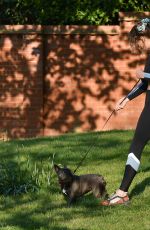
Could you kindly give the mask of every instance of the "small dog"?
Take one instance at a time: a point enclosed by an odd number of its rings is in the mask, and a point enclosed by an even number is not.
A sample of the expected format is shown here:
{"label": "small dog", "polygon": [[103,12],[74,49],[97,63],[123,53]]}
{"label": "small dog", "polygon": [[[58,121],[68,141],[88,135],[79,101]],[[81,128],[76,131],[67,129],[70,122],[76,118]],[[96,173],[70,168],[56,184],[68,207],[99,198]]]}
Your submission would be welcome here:
{"label": "small dog", "polygon": [[76,198],[82,196],[87,193],[91,191],[96,198],[99,198],[107,195],[106,188],[106,183],[103,177],[103,176],[96,174],[87,174],[79,176],[73,174],[70,169],[66,167],[62,168],[55,164],[54,167],[56,174],[57,172],[58,179],[62,192],[67,196],[68,200],[68,206],[70,206],[72,202],[76,200]]}

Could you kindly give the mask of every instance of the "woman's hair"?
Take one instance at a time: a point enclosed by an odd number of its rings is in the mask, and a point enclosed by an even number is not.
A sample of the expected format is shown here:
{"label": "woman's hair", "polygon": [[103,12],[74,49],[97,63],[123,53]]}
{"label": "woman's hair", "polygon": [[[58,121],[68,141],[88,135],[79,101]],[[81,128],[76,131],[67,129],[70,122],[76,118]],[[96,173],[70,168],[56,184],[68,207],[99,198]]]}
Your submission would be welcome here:
{"label": "woman's hair", "polygon": [[143,52],[145,47],[144,38],[146,36],[150,36],[150,19],[146,18],[140,21],[135,25],[133,27],[129,33],[128,38],[129,38],[129,42],[131,47],[134,52],[136,51],[137,53],[141,53]]}

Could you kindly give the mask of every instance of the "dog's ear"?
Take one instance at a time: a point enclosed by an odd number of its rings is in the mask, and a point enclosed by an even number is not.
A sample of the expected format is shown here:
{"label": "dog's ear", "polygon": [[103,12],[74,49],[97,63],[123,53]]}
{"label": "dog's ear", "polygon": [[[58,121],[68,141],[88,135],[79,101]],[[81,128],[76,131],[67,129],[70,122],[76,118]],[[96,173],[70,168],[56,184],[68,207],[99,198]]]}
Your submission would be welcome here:
{"label": "dog's ear", "polygon": [[60,170],[60,167],[58,165],[54,164],[54,168],[56,173]]}

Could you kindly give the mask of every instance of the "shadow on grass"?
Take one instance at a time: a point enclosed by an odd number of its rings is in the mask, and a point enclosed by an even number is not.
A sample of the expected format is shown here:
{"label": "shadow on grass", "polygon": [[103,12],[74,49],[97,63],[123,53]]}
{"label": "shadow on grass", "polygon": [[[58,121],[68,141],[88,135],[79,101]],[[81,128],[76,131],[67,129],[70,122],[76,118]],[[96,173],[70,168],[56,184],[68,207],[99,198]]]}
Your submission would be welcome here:
{"label": "shadow on grass", "polygon": [[[12,141],[4,143],[0,143],[0,153],[1,159],[4,159],[7,165],[11,161],[17,162],[28,154],[31,161],[31,163],[38,162],[42,159],[45,167],[49,164],[48,159],[50,157],[56,152],[56,163],[64,163],[74,169],[92,143],[95,142],[95,144],[84,163],[87,167],[82,168],[82,173],[86,170],[94,170],[88,167],[92,165],[95,166],[102,161],[107,168],[115,160],[120,162],[126,158],[125,154],[120,153],[120,148],[125,153],[128,146],[128,142],[131,135],[131,132],[113,131],[115,132],[94,133],[65,135],[60,137],[52,138],[43,138]],[[112,210],[107,208],[101,207],[99,204],[100,200],[95,199],[91,194],[87,195],[82,198],[78,199],[76,203],[69,209],[67,208],[67,204],[63,198],[58,185],[56,175],[53,173],[51,186],[48,190],[44,190],[43,194],[34,193],[33,195],[30,193],[26,195],[15,197],[10,196],[0,200],[0,211],[4,213],[5,219],[0,214],[0,227],[11,226],[15,228],[20,228],[24,230],[30,229],[59,230],[68,230],[72,219],[89,218],[108,216],[112,214]],[[84,228],[80,228],[80,224],[79,227],[73,228],[76,230],[85,230]],[[21,158],[17,158],[19,154]],[[99,166],[98,168],[95,170],[99,170]],[[146,181],[145,184],[149,182]]]}
{"label": "shadow on grass", "polygon": [[[120,148],[122,144],[123,145],[128,147],[129,143],[129,139],[125,140],[118,134],[124,135],[123,132],[118,131],[114,131],[114,135],[112,132],[98,132],[92,133],[64,135],[59,137],[51,138],[43,138],[24,140],[11,141],[4,145],[2,143],[1,154],[0,152],[1,157],[7,160],[10,159],[18,154],[22,155],[26,154],[30,155],[32,161],[46,160],[50,157],[55,153],[55,162],[70,166],[75,165],[75,161],[78,163],[88,150],[91,149],[88,155],[88,160],[101,160],[105,161],[117,159],[123,159],[124,155],[119,153],[121,152],[116,149]],[[111,155],[109,150],[111,147]],[[112,153],[112,148],[114,149]]]}
{"label": "shadow on grass", "polygon": [[137,196],[144,192],[145,188],[148,186],[150,186],[150,177],[145,178],[141,183],[140,183],[136,185],[133,189],[130,194],[130,197],[133,198],[135,196]]}
{"label": "shadow on grass", "polygon": [[56,230],[66,230],[70,228],[68,228],[64,226],[61,226],[61,222],[60,225],[58,220],[56,224],[57,215],[49,214],[52,209],[52,208],[58,210],[62,208],[64,206],[57,205],[57,204],[52,207],[52,201],[50,197],[51,196],[46,196],[46,194],[42,194],[34,195],[36,196],[30,194],[25,201],[23,196],[16,199],[16,197],[8,197],[4,199],[3,198],[3,203],[1,200],[1,206],[0,210],[3,211],[5,218],[0,220],[0,227],[11,227],[15,229],[17,228],[25,230],[33,230],[42,229],[47,230],[51,229]]}

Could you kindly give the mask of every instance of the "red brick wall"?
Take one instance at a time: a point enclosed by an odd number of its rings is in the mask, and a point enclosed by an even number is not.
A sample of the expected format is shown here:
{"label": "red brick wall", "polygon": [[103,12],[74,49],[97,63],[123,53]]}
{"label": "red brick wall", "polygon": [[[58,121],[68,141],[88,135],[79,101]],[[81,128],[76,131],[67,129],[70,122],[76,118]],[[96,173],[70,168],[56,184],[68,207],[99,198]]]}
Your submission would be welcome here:
{"label": "red brick wall", "polygon": [[33,25],[31,28],[35,30],[36,28],[36,34],[29,31],[30,27],[20,26],[1,26],[0,29],[1,34],[0,35],[0,128],[1,132],[7,132],[8,137],[12,138],[25,137],[30,137],[39,135],[43,135],[43,126],[42,122],[43,108],[43,47],[42,36],[38,34],[38,27],[34,28]]}
{"label": "red brick wall", "polygon": [[[127,35],[136,19],[144,16],[141,14],[127,14],[120,13],[120,26],[16,26],[0,26],[0,86],[1,90],[0,97],[0,128],[1,132],[7,132],[8,137],[12,138],[62,134],[68,132],[81,132],[91,130],[101,130],[105,121],[114,107],[116,101],[126,94],[136,82],[135,69],[143,68],[145,59],[144,55],[139,56],[131,54],[130,48],[127,39]],[[143,105],[144,101],[144,94],[131,102],[129,102],[126,108],[113,116],[106,127],[106,129],[127,129],[134,128]]]}

